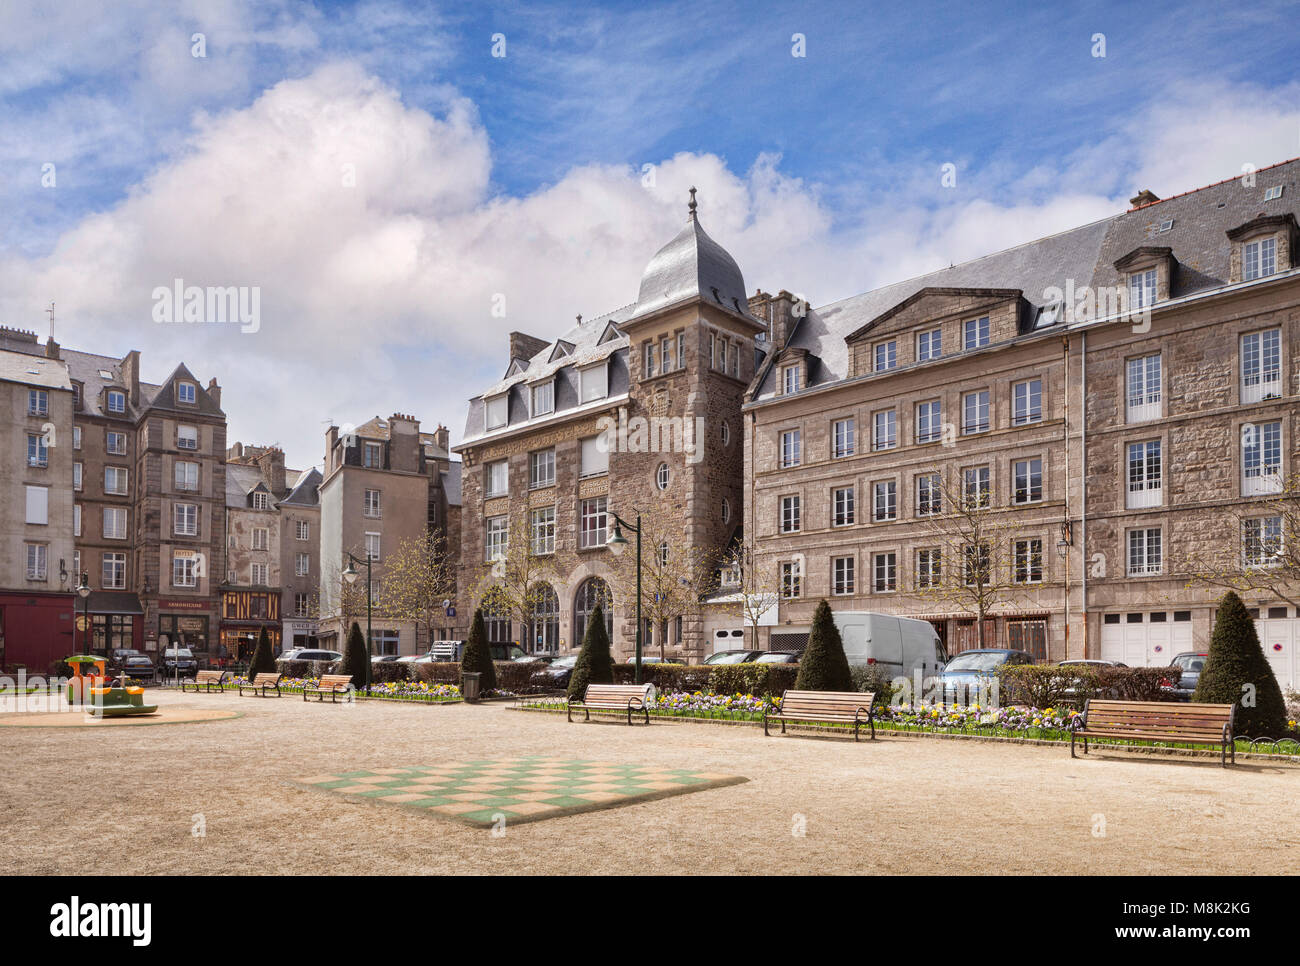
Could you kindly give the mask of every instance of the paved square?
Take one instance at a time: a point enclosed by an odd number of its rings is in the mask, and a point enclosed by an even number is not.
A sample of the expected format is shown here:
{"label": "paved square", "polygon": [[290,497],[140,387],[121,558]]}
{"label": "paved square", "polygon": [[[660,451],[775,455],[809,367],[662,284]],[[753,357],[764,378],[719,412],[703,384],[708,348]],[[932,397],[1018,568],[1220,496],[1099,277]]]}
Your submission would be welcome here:
{"label": "paved square", "polygon": [[532,756],[513,759],[491,759],[404,768],[387,768],[314,775],[292,781],[296,785],[421,809],[434,814],[483,827],[494,825],[503,815],[507,823],[528,822],[644,801],[745,782],[745,777],[657,766]]}

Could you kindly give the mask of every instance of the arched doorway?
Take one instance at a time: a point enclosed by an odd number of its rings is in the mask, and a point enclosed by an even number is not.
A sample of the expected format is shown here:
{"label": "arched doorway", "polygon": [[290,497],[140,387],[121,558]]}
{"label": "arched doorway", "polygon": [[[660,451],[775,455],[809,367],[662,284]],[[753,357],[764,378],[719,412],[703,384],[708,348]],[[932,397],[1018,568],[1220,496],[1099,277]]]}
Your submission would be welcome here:
{"label": "arched doorway", "polygon": [[557,652],[559,637],[559,618],[560,606],[558,596],[552,587],[546,583],[541,583],[534,588],[532,618],[530,622],[528,639],[526,643],[527,650],[531,653],[542,654],[553,654]]}
{"label": "arched doorway", "polygon": [[575,648],[580,647],[586,631],[589,617],[598,605],[602,608],[607,633],[612,637],[613,619],[613,599],[607,583],[599,577],[590,577],[579,586],[575,599],[574,614],[574,639],[571,645]]}

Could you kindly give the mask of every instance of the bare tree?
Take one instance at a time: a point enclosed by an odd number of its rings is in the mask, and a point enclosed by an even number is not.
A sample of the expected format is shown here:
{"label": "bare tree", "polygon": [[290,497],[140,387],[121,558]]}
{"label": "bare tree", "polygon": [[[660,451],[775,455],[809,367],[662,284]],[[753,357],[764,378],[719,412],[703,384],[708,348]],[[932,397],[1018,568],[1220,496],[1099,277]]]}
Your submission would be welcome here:
{"label": "bare tree", "polygon": [[1265,592],[1300,609],[1300,474],[1281,480],[1278,491],[1265,499],[1237,505],[1225,511],[1224,528],[1228,537],[1184,564],[1189,587],[1197,584],[1244,592]]}
{"label": "bare tree", "polygon": [[1041,542],[1035,555],[1030,544],[1023,559],[1017,559],[1012,549],[1017,527],[1005,508],[994,507],[988,481],[980,478],[970,479],[936,468],[925,475],[920,501],[928,512],[918,518],[929,547],[920,548],[916,569],[914,590],[919,597],[968,614],[975,618],[978,646],[983,647],[986,618],[1000,607],[1025,597],[1027,583],[1036,575],[1040,580],[1044,564]]}
{"label": "bare tree", "polygon": [[383,598],[386,616],[413,623],[416,627],[417,637],[423,628],[425,642],[432,641],[434,626],[442,623],[446,612],[444,602],[454,597],[456,586],[455,562],[447,552],[445,540],[441,534],[427,530],[422,534],[401,539],[394,550],[386,556],[383,583]]}
{"label": "bare tree", "polygon": [[[759,554],[755,541],[748,533],[722,554],[719,576],[719,587],[724,592],[730,590],[737,596],[736,611],[746,625],[752,629],[752,650],[758,650],[758,629],[765,615],[777,606],[784,590],[795,588],[782,588],[780,573],[775,562]],[[801,571],[797,577],[801,582],[803,578]],[[794,566],[802,567],[797,561]]]}
{"label": "bare tree", "polygon": [[553,557],[556,535],[554,522],[535,532],[529,514],[513,516],[508,525],[505,547],[490,560],[482,565],[480,576],[474,590],[474,596],[488,612],[511,618],[526,627],[532,624],[538,607],[546,598],[546,587],[556,574]]}
{"label": "bare tree", "polygon": [[[350,583],[343,575],[345,565],[338,561],[327,562],[322,560],[321,590],[316,596],[314,608],[320,621],[337,617],[341,624],[341,638],[345,638],[352,624],[357,623],[364,628],[367,611],[367,591],[363,571],[360,579]],[[372,613],[380,613],[381,601],[375,599],[372,603]],[[327,586],[331,592],[325,593]]]}

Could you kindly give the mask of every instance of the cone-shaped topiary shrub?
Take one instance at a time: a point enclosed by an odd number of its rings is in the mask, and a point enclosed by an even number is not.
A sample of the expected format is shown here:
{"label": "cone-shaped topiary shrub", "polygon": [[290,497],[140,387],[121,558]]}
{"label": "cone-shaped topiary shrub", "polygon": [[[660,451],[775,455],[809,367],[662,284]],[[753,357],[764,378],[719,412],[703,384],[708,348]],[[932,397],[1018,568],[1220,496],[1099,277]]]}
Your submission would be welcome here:
{"label": "cone-shaped topiary shrub", "polygon": [[1280,738],[1285,732],[1287,723],[1285,706],[1279,685],[1263,651],[1253,622],[1244,604],[1234,592],[1229,591],[1220,601],[1206,661],[1192,698],[1193,702],[1237,704],[1233,726],[1237,735]]}
{"label": "cone-shaped topiary shrub", "polygon": [[352,686],[359,690],[368,685],[369,658],[364,636],[357,622],[353,622],[345,644],[341,673],[352,675]]}
{"label": "cone-shaped topiary shrub", "polygon": [[602,608],[598,605],[590,614],[580,651],[571,676],[568,691],[570,697],[583,697],[589,684],[614,684],[614,666]]}
{"label": "cone-shaped topiary shrub", "polygon": [[462,653],[461,667],[462,672],[480,673],[480,695],[497,688],[495,668],[491,656],[482,609],[478,608],[475,613],[470,634]]}
{"label": "cone-shaped topiary shrub", "polygon": [[256,645],[250,659],[250,663],[247,675],[250,681],[258,674],[267,672],[274,673],[276,669],[275,659],[270,642],[267,630],[264,626],[260,632]]}
{"label": "cone-shaped topiary shrub", "polygon": [[839,631],[834,622],[831,610],[826,600],[822,599],[817,606],[814,616],[808,644],[799,662],[799,671],[795,686],[796,690],[847,691],[853,690],[852,676]]}

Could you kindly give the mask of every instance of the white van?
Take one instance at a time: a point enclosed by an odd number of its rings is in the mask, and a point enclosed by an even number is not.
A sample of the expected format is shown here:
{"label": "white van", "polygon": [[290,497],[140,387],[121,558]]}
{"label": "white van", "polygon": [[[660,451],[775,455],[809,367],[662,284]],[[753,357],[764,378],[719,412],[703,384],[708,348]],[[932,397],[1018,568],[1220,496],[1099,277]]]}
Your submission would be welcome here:
{"label": "white van", "polygon": [[930,621],[870,612],[847,612],[833,611],[833,619],[840,632],[849,665],[879,665],[889,677],[910,676],[919,668],[925,676],[937,672],[948,659],[941,640]]}

